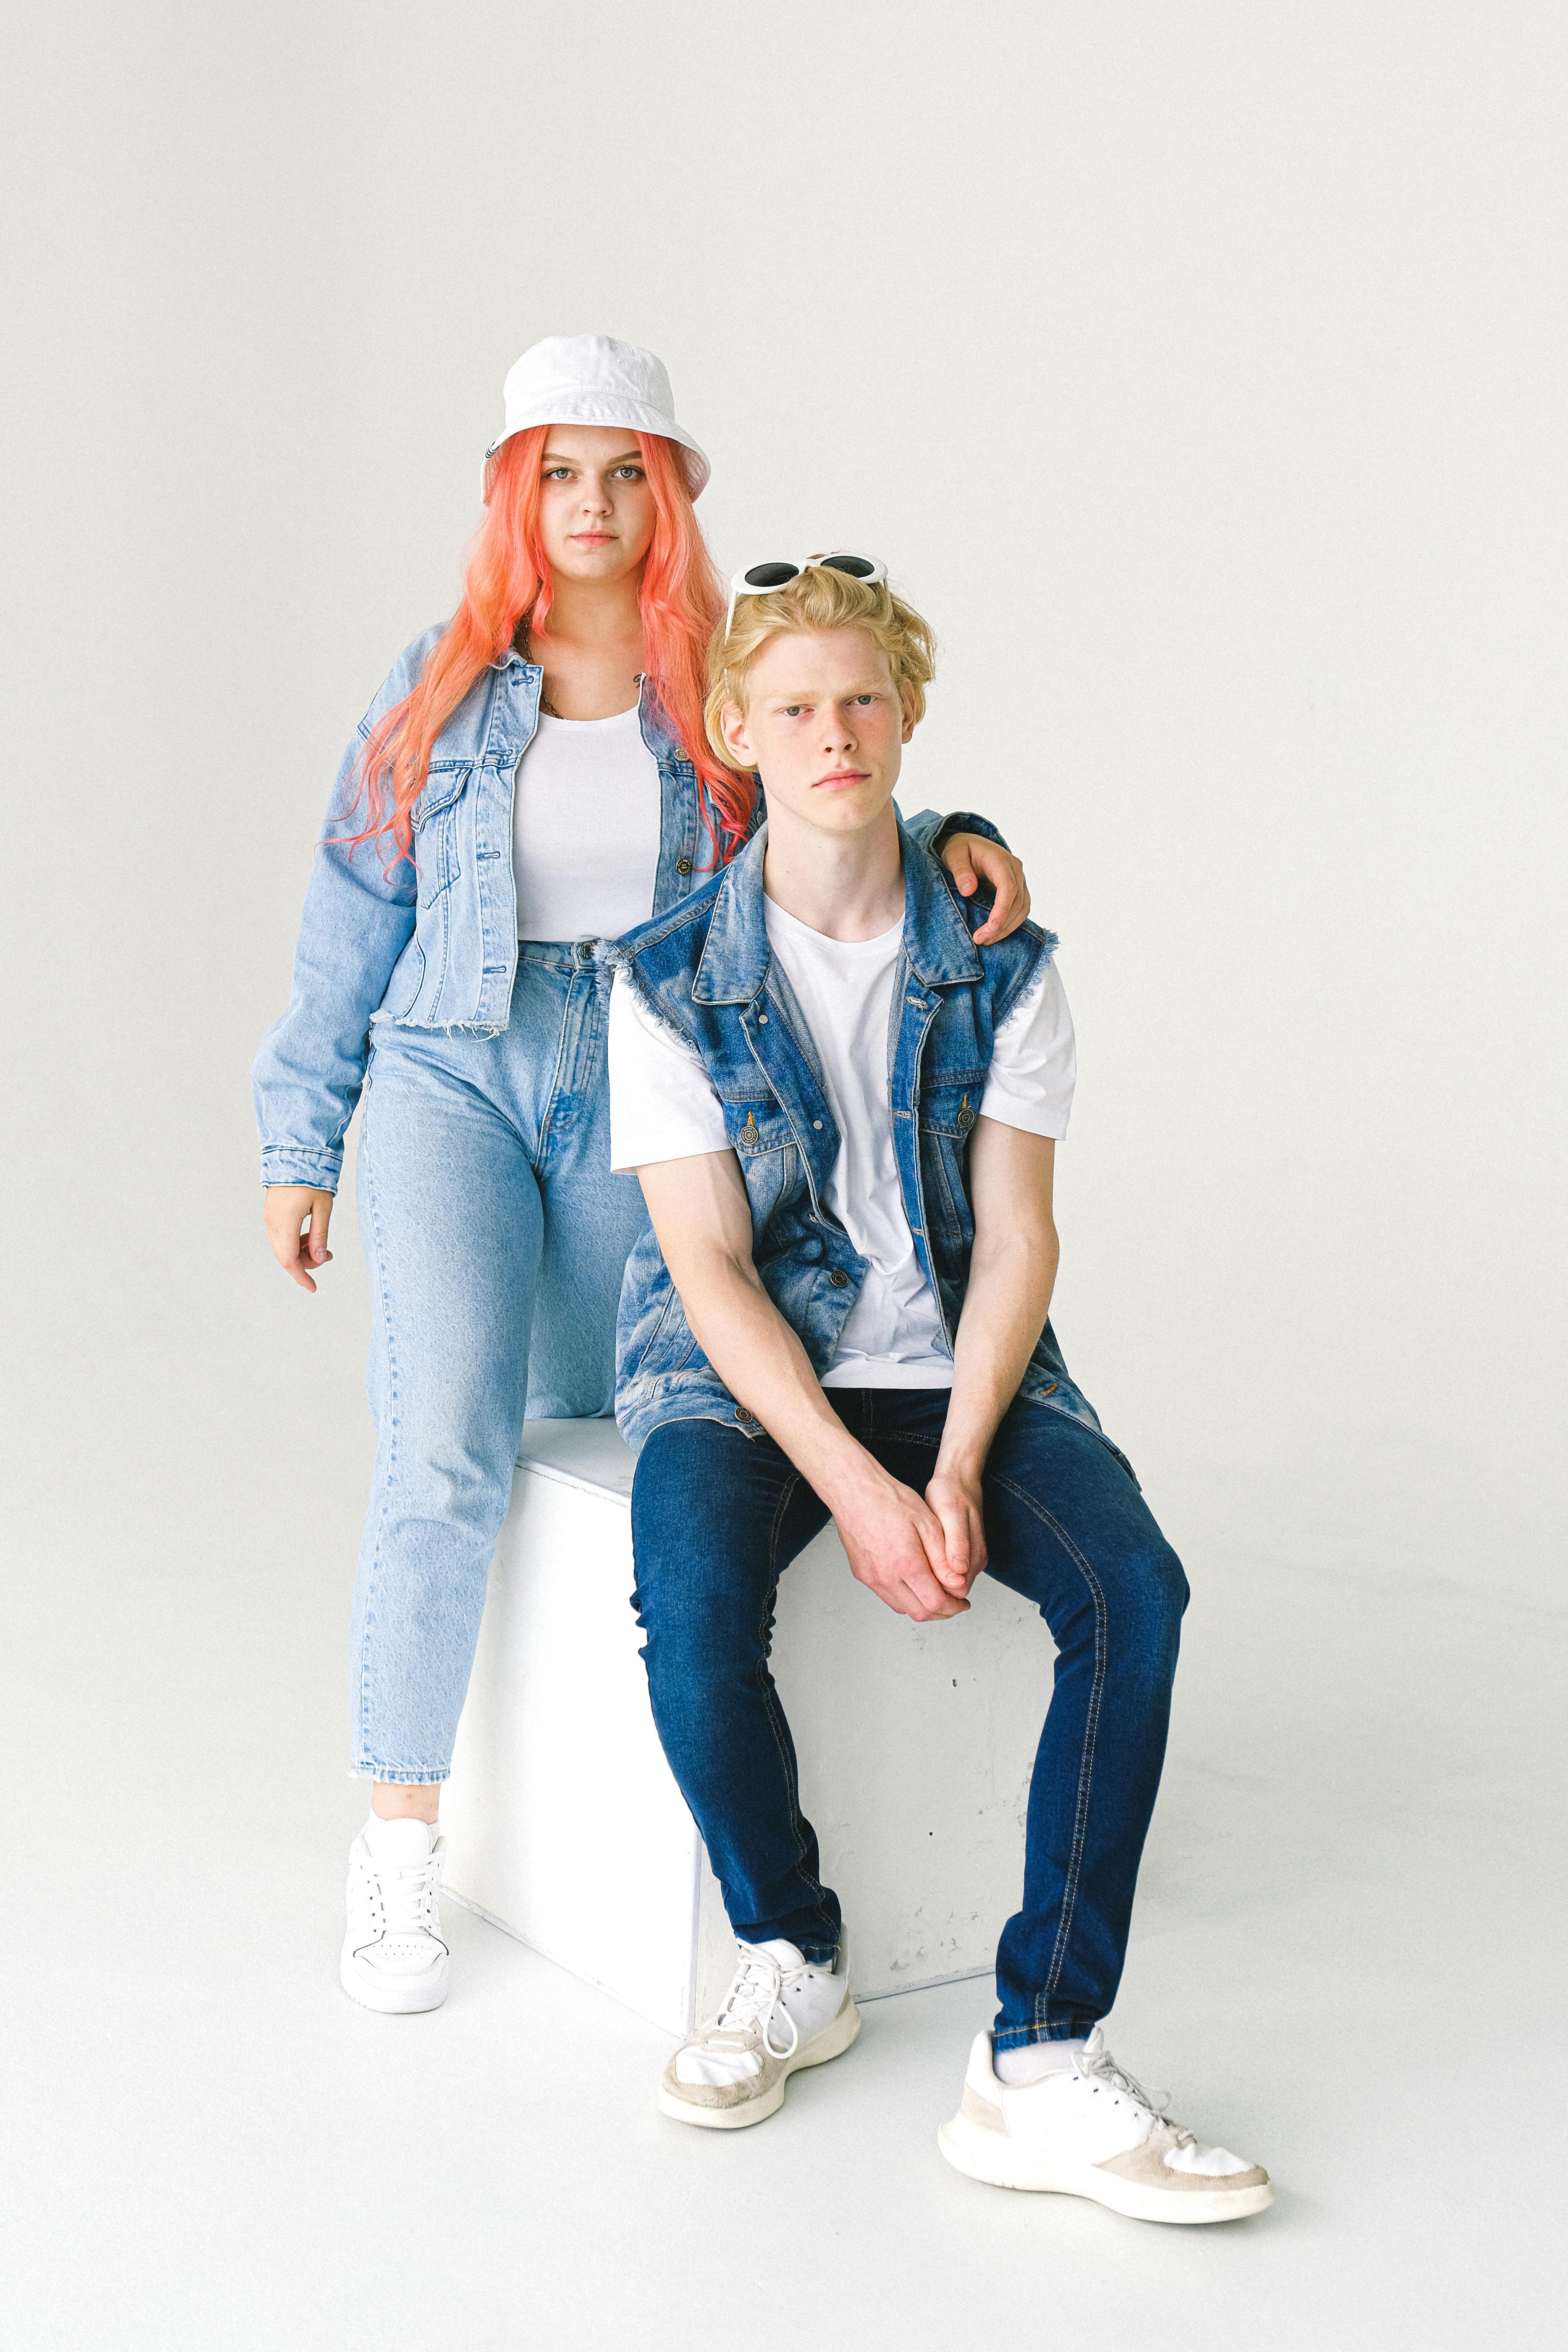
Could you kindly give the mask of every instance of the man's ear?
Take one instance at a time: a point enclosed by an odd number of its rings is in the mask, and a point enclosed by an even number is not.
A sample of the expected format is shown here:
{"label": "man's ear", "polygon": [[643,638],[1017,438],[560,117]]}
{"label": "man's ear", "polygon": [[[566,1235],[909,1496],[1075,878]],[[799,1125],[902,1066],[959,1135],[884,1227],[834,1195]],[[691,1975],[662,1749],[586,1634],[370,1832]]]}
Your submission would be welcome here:
{"label": "man's ear", "polygon": [[746,713],[738,703],[731,702],[724,706],[720,715],[720,733],[735,766],[742,770],[755,769],[756,763],[749,740]]}
{"label": "man's ear", "polygon": [[913,688],[907,679],[900,684],[900,696],[903,717],[903,721],[900,739],[902,744],[908,745],[911,740],[917,721]]}

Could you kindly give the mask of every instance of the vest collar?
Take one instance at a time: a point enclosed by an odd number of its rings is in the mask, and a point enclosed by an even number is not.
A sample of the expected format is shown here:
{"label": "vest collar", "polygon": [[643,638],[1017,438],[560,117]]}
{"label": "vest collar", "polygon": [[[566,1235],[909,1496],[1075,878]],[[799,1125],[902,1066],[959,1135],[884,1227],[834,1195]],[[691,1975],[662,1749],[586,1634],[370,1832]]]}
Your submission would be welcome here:
{"label": "vest collar", "polygon": [[[760,994],[766,981],[770,954],[766,929],[763,881],[767,834],[765,822],[725,870],[717,890],[703,951],[690,991],[695,1002],[712,1004],[751,1003]],[[910,967],[926,986],[979,982],[984,971],[964,913],[940,863],[912,842],[900,821],[899,831],[906,892],[904,945]]]}

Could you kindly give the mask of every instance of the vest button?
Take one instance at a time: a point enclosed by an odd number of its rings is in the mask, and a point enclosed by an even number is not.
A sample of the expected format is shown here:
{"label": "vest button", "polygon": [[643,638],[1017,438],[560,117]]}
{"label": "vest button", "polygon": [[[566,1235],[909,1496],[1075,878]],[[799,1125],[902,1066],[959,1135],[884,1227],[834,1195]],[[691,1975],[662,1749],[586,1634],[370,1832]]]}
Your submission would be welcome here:
{"label": "vest button", "polygon": [[830,1273],[829,1279],[831,1286],[838,1289],[848,1286],[849,1276],[840,1269],[835,1269]]}
{"label": "vest button", "polygon": [[820,1131],[823,1128],[824,1122],[819,1118],[813,1121],[814,1129]]}
{"label": "vest button", "polygon": [[678,873],[684,877],[689,875],[693,869],[691,860],[688,857],[682,856],[677,860],[676,868]]}

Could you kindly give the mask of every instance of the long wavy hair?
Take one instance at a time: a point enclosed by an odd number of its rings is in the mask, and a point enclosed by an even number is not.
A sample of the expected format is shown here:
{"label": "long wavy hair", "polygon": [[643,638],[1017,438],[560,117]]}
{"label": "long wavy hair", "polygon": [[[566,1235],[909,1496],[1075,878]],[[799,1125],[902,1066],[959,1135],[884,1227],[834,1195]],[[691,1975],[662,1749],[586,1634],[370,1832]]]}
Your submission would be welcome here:
{"label": "long wavy hair", "polygon": [[[357,772],[367,801],[367,825],[339,846],[384,836],[391,864],[413,855],[412,807],[426,784],[436,738],[483,670],[504,656],[525,616],[534,629],[543,629],[552,599],[552,577],[541,534],[542,460],[550,426],[540,425],[511,436],[492,462],[486,490],[486,514],[468,553],[460,606],[429,654],[416,686],[379,720],[367,738]],[[705,789],[699,801],[717,866],[731,856],[746,837],[755,795],[755,782],[718,761],[704,727],[707,647],[726,604],[723,589],[696,519],[681,450],[661,436],[636,434],[655,507],[657,523],[643,570],[640,601],[647,671],[663,710]]]}

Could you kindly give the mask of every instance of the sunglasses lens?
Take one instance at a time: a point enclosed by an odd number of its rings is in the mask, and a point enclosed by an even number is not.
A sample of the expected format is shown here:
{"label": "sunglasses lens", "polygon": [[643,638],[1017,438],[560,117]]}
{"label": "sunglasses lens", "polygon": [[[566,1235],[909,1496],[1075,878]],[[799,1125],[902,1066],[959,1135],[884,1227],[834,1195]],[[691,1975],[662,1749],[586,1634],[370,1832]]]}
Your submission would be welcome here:
{"label": "sunglasses lens", "polygon": [[877,567],[869,560],[852,555],[834,555],[824,560],[824,568],[830,568],[854,578],[863,580],[870,577]]}
{"label": "sunglasses lens", "polygon": [[782,586],[797,576],[797,567],[790,562],[761,562],[748,569],[744,575],[746,585],[752,590],[765,590]]}

